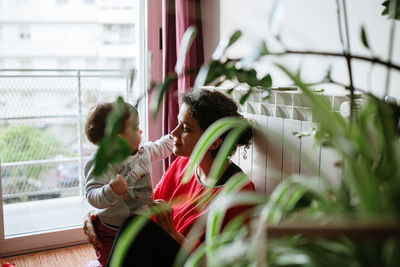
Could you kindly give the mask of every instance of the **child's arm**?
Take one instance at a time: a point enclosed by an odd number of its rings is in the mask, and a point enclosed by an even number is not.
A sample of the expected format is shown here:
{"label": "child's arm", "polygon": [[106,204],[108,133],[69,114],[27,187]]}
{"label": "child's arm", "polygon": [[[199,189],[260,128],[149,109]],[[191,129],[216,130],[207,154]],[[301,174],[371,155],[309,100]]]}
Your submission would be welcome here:
{"label": "child's arm", "polygon": [[[106,174],[100,177],[96,177],[93,175],[94,163],[94,156],[91,156],[86,163],[84,169],[85,181],[86,179],[85,186],[85,194],[88,201],[93,207],[101,209],[109,207],[117,201],[120,197],[120,195],[113,191],[111,183],[112,183],[112,179]],[[120,188],[118,185],[118,191]]]}
{"label": "child's arm", "polygon": [[165,135],[158,140],[154,142],[149,142],[144,144],[143,147],[149,151],[150,155],[150,161],[153,162],[164,159],[172,153],[173,145],[172,139],[171,135]]}
{"label": "child's arm", "polygon": [[111,188],[114,193],[118,195],[123,195],[121,194],[127,193],[128,189],[128,184],[124,177],[120,174],[117,174],[117,175],[116,179],[112,179],[110,183]]}

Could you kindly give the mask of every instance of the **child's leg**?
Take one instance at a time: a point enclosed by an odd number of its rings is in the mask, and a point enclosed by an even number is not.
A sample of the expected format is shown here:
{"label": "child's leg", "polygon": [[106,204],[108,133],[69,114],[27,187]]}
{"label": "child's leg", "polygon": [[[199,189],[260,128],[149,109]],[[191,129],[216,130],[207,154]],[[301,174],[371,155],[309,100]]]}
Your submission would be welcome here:
{"label": "child's leg", "polygon": [[94,225],[96,233],[102,245],[101,249],[96,251],[97,259],[100,263],[100,267],[104,267],[108,264],[107,263],[112,246],[117,232],[113,230],[108,228],[102,224],[98,218],[94,221]]}

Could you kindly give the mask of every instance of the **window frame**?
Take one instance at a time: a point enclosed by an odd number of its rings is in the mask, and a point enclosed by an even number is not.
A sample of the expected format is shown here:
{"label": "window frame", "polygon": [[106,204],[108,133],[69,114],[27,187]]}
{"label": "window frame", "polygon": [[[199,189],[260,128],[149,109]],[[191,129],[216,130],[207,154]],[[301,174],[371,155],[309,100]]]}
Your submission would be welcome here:
{"label": "window frame", "polygon": [[[87,239],[82,230],[82,225],[77,226],[54,231],[43,232],[26,236],[18,236],[5,239],[4,226],[4,222],[3,203],[2,194],[0,194],[0,257],[3,257],[44,250],[87,243]],[[147,20],[147,13],[152,11],[147,6],[147,0],[139,0],[139,7],[140,21],[143,25],[140,29],[136,29],[139,38],[137,39],[139,48],[138,65],[138,72],[143,74],[142,75],[138,75],[136,81],[138,88],[143,88],[144,98],[141,102],[143,106],[143,110],[148,111],[148,98],[146,92],[148,76],[148,69],[150,65],[147,63],[148,57],[147,48],[152,41],[148,42],[146,37],[148,32],[152,31],[153,25],[148,25]],[[141,121],[143,132],[149,133],[148,121],[151,116],[148,116],[148,112],[143,112]],[[143,138],[146,142],[148,139],[148,134]],[[1,183],[0,181],[0,192],[2,192]],[[128,99],[128,101],[135,101],[135,99]],[[158,25],[155,25],[156,28],[158,33]],[[1,174],[1,164],[0,166],[0,176]],[[162,3],[155,3],[158,5]],[[154,1],[158,2],[162,1]]]}

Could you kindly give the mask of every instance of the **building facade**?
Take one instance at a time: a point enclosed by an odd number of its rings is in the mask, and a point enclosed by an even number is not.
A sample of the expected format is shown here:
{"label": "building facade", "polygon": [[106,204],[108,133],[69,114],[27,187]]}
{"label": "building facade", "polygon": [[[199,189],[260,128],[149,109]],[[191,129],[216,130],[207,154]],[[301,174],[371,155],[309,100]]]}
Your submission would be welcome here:
{"label": "building facade", "polygon": [[87,0],[0,0],[0,69],[7,69],[87,69],[126,69],[135,67],[137,48],[136,50],[137,1]]}

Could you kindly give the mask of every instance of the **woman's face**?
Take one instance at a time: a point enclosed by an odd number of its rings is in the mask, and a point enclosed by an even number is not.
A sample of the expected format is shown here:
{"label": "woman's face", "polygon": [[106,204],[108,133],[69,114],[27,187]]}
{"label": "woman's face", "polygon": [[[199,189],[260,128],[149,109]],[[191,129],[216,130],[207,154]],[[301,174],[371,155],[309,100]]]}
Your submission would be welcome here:
{"label": "woman's face", "polygon": [[180,109],[178,116],[178,125],[171,133],[173,140],[174,147],[173,148],[173,153],[178,156],[190,157],[192,151],[197,142],[203,133],[203,131],[200,127],[196,119],[192,117],[192,115],[187,105],[183,104]]}

